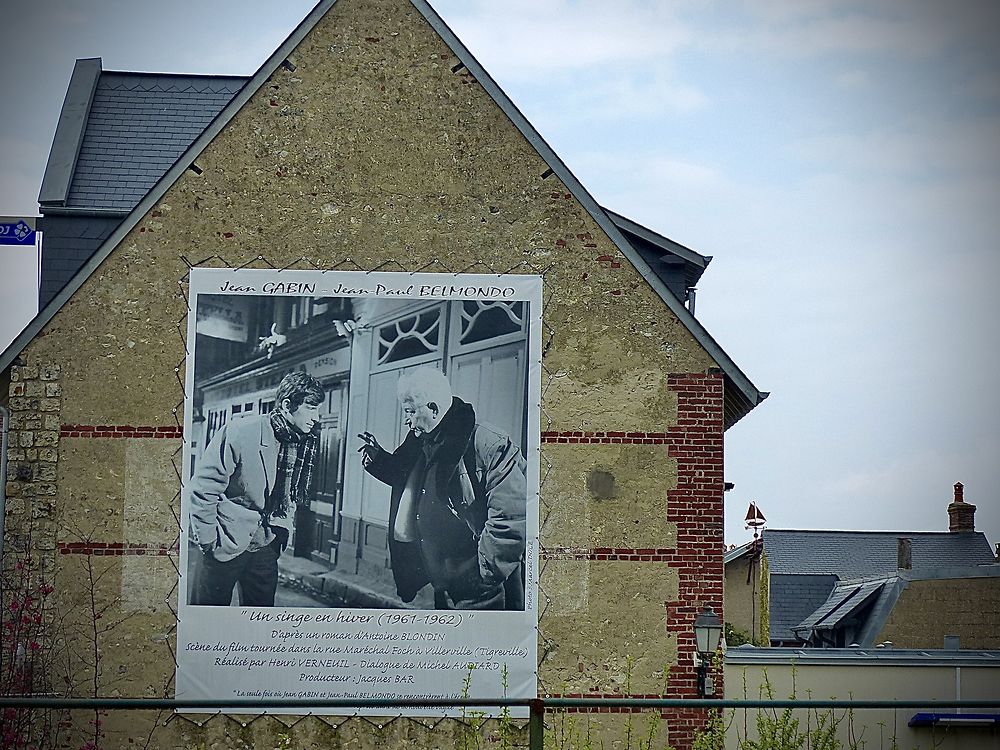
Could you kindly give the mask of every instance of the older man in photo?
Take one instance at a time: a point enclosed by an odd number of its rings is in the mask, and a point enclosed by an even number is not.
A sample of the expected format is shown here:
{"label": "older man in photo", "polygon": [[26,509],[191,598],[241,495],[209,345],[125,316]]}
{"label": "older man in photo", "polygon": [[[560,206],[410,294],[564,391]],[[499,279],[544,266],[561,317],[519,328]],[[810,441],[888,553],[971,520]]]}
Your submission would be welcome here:
{"label": "older man in photo", "polygon": [[277,560],[288,541],[295,507],[309,501],[318,445],[319,409],[325,395],[318,380],[300,371],[287,374],[277,386],[274,410],[269,414],[237,416],[216,432],[197,464],[190,486],[191,527],[202,557],[194,561],[191,605],[230,605],[235,585],[239,584],[241,606],[274,607],[278,576]]}
{"label": "older man in photo", "polygon": [[525,459],[509,436],[494,426],[478,421],[473,405],[453,396],[449,380],[438,370],[424,367],[405,372],[398,381],[397,393],[409,433],[392,454],[383,449],[371,433],[362,433],[362,463],[367,472],[392,488],[389,519],[389,551],[397,592],[403,602],[411,602],[428,582],[432,585],[437,609],[523,610],[526,515]]}

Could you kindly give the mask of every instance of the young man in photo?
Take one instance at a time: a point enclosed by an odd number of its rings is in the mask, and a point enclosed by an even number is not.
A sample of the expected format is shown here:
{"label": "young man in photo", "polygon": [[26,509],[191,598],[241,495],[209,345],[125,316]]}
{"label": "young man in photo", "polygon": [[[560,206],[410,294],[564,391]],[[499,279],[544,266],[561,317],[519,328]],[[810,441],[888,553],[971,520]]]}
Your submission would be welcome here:
{"label": "young man in photo", "polygon": [[273,607],[278,579],[277,559],[288,542],[296,506],[309,502],[319,440],[319,409],[324,399],[324,390],[316,379],[300,371],[286,375],[277,387],[274,410],[270,414],[250,415],[234,418],[215,433],[198,462],[190,486],[191,527],[201,555],[193,567],[192,605],[230,605],[235,585],[239,582],[241,606]]}
{"label": "young man in photo", "polygon": [[426,367],[405,372],[398,381],[397,393],[409,433],[392,454],[383,449],[371,433],[362,433],[362,464],[367,472],[392,488],[389,519],[390,560],[397,591],[403,602],[411,602],[424,585],[432,583],[437,609],[524,610],[524,565],[526,522],[526,486],[524,457],[508,435],[491,425],[478,421],[473,405],[453,396],[449,380],[438,370]]}

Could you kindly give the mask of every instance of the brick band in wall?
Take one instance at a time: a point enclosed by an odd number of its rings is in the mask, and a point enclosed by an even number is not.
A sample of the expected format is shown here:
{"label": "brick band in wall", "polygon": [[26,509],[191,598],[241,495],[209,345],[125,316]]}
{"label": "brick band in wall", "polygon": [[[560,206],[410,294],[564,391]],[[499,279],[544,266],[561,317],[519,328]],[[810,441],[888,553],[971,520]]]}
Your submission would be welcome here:
{"label": "brick band in wall", "polygon": [[634,432],[612,431],[597,432],[581,431],[542,431],[541,436],[541,442],[552,444],[645,444],[662,445],[668,443],[668,434],[661,432]]}
{"label": "brick band in wall", "polygon": [[664,562],[668,563],[677,559],[677,551],[672,548],[590,548],[542,547],[540,553],[542,558],[548,560],[608,560],[642,562]]}
{"label": "brick band in wall", "polygon": [[178,545],[161,545],[90,542],[59,542],[58,547],[59,554],[93,555],[100,556],[164,556],[178,553]]}
{"label": "brick band in wall", "polygon": [[182,428],[175,426],[157,426],[105,425],[91,425],[65,424],[60,427],[60,437],[75,438],[155,438],[178,439],[183,437]]}

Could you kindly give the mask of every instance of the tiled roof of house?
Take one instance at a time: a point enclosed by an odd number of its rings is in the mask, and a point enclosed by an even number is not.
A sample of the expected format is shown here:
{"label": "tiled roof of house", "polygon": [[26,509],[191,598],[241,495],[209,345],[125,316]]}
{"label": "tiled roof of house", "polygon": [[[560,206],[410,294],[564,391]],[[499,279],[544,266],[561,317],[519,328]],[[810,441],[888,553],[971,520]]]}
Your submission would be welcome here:
{"label": "tiled roof of house", "polygon": [[798,640],[798,636],[792,632],[826,600],[837,583],[837,577],[831,574],[809,575],[788,574],[775,577],[772,570],[769,593],[769,627],[771,640],[790,641]]}
{"label": "tiled roof of house", "polygon": [[835,585],[827,600],[796,627],[795,631],[802,631],[812,629],[833,629],[842,621],[874,598],[881,590],[885,584],[885,579],[876,581],[839,583]]}
{"label": "tiled roof of house", "polygon": [[770,634],[772,640],[793,641],[799,637],[793,630],[824,614],[823,607],[836,605],[838,581],[895,577],[899,570],[899,539],[909,539],[912,571],[932,571],[944,568],[992,565],[996,560],[988,541],[982,532],[897,532],[790,530],[765,529],[762,536],[770,574]]}
{"label": "tiled roof of house", "polygon": [[913,570],[951,566],[971,566],[995,563],[994,553],[984,534],[980,532],[898,532],[786,530],[766,529],[762,535],[771,575],[798,574],[832,574],[842,579],[879,577],[895,574],[898,568],[898,539],[911,539]]}
{"label": "tiled roof of house", "polygon": [[[810,639],[817,631],[837,629],[845,619],[857,613],[859,622],[853,638],[856,644],[865,648],[874,646],[876,637],[880,634],[902,592],[911,581],[943,581],[961,579],[990,578],[1000,578],[1000,564],[983,564],[971,566],[949,566],[919,570],[899,570],[887,576],[877,578],[838,581],[830,591],[826,600],[797,626],[792,629],[803,640]],[[784,580],[794,576],[783,576]]]}
{"label": "tiled roof of house", "polygon": [[104,71],[100,74],[93,97],[65,206],[130,211],[226,105],[249,78],[237,77],[148,74]]}

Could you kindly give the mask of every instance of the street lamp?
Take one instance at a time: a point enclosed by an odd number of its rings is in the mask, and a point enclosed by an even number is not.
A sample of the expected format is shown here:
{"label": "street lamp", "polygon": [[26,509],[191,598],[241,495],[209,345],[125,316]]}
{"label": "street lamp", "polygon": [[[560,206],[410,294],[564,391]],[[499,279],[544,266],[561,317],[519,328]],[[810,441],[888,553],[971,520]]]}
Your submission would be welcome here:
{"label": "street lamp", "polygon": [[698,696],[703,697],[714,695],[714,682],[708,679],[708,673],[715,653],[719,646],[722,632],[722,624],[718,617],[710,607],[706,606],[696,618],[694,624],[696,644],[696,651],[694,657],[695,666],[697,671],[697,680]]}

